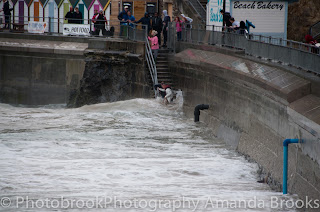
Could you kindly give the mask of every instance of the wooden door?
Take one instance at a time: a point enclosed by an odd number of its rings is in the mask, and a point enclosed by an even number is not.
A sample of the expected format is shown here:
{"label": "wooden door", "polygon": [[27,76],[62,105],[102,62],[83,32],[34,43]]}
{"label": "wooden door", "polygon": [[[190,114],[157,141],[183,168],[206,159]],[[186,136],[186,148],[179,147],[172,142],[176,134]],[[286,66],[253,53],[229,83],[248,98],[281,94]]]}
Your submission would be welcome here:
{"label": "wooden door", "polygon": [[[78,5],[79,9],[80,13],[81,11],[82,17],[84,20],[84,4],[79,4],[79,7]],[[83,24],[83,20],[82,21],[81,23]]]}
{"label": "wooden door", "polygon": [[34,21],[39,21],[39,2],[34,2]]}
{"label": "wooden door", "polygon": [[54,18],[53,20],[54,16],[54,2],[49,2],[49,17],[51,18],[50,25],[50,31],[53,32],[54,32]]}
{"label": "wooden door", "polygon": [[[65,18],[66,14],[70,11],[70,7],[69,3],[63,3],[63,9],[64,13],[62,14],[64,14],[62,18]],[[64,23],[66,24],[69,22],[66,20],[64,20]]]}
{"label": "wooden door", "polygon": [[24,3],[25,5],[24,1],[19,1],[19,15],[18,13],[19,17],[19,24],[24,24]]}

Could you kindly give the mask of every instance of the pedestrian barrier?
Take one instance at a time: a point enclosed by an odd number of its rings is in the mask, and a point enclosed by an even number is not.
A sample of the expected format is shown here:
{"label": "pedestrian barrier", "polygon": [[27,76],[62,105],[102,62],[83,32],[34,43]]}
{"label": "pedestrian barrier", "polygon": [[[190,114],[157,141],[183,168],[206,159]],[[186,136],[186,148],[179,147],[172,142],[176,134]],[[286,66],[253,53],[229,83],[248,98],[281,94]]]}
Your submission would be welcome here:
{"label": "pedestrian barrier", "polygon": [[[185,42],[197,44],[205,44],[222,46],[245,50],[246,54],[278,62],[287,65],[291,65],[320,75],[320,48],[309,44],[279,38],[267,37],[262,35],[248,34],[243,31],[241,35],[239,30],[227,29],[223,31],[222,27],[198,25],[192,25],[188,27],[182,24],[182,41]],[[170,35],[169,47],[175,52],[176,31],[175,26],[175,22],[172,22],[169,27]]]}

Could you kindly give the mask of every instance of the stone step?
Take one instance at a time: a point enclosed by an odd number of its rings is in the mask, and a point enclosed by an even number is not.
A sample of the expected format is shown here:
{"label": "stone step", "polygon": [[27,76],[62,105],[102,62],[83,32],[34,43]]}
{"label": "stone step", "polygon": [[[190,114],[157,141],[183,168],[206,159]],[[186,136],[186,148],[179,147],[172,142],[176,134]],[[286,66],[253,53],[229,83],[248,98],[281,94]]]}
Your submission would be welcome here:
{"label": "stone step", "polygon": [[156,64],[166,64],[167,66],[168,63],[167,59],[157,59]]}
{"label": "stone step", "polygon": [[159,70],[157,73],[159,76],[164,75],[171,75],[171,72],[161,72],[163,71],[159,72]]}
{"label": "stone step", "polygon": [[158,53],[161,54],[159,53],[164,53],[168,54],[170,52],[169,49],[159,49]]}
{"label": "stone step", "polygon": [[168,70],[168,64],[158,64],[156,65],[157,69],[160,68],[167,68]]}

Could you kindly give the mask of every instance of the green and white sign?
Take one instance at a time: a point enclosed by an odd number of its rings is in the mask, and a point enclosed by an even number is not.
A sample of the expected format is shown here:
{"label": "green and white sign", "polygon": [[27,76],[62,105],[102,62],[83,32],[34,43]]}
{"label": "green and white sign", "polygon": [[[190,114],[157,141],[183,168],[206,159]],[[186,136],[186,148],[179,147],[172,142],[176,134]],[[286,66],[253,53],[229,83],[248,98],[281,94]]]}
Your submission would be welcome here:
{"label": "green and white sign", "polygon": [[[223,17],[220,12],[223,8],[223,4],[224,0],[208,0],[207,9],[207,25],[212,26],[212,25],[217,26],[222,26],[223,22]],[[225,8],[226,12],[229,12],[230,6],[230,0],[225,0],[226,4]]]}

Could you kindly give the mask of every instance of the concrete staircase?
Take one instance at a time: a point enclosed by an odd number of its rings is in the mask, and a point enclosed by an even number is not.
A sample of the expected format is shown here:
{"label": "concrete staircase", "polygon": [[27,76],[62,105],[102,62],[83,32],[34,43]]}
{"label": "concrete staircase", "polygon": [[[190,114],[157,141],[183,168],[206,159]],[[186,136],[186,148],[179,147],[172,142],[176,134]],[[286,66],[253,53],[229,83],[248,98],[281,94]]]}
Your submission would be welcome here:
{"label": "concrete staircase", "polygon": [[206,10],[206,6],[208,2],[208,0],[199,0],[199,1],[204,9]]}
{"label": "concrete staircase", "polygon": [[158,81],[159,83],[163,82],[172,86],[173,86],[172,74],[171,73],[169,70],[168,66],[168,62],[169,50],[167,49],[159,49],[159,52],[158,57],[156,62],[157,70]]}
{"label": "concrete staircase", "polygon": [[[167,49],[159,49],[159,51],[156,63],[158,83],[165,82],[163,83],[170,85],[173,89],[173,81],[171,72],[169,71],[168,64],[169,50]],[[154,98],[153,85],[152,79],[149,73],[149,84],[152,89],[150,91],[150,96]]]}
{"label": "concrete staircase", "polygon": [[195,11],[201,18],[203,23],[207,22],[206,21],[206,7],[203,7],[203,3],[202,3],[198,0],[189,0],[189,3],[191,6]]}

